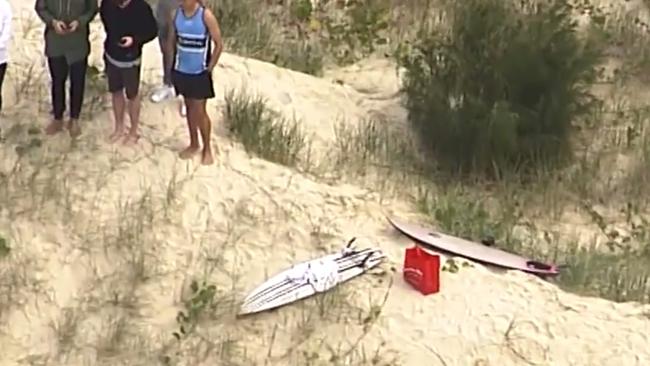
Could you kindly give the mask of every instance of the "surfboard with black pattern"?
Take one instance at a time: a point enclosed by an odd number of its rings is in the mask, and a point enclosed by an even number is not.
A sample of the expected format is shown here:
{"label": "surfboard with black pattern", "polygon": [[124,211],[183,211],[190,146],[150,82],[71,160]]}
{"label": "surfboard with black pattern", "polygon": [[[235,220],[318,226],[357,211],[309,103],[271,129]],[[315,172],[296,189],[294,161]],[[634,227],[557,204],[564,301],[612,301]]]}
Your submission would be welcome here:
{"label": "surfboard with black pattern", "polygon": [[356,240],[353,238],[340,252],[297,264],[292,267],[273,276],[252,291],[246,298],[241,306],[239,315],[246,315],[260,312],[280,307],[331,289],[338,285],[362,274],[368,270],[380,264],[385,256],[379,248],[369,248],[358,250],[352,246]]}

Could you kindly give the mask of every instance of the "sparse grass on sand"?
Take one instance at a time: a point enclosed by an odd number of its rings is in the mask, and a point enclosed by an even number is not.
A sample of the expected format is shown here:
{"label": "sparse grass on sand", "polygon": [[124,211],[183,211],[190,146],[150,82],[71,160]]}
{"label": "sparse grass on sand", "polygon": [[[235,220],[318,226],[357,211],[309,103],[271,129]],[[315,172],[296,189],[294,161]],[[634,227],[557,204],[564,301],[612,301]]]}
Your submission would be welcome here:
{"label": "sparse grass on sand", "polygon": [[[51,316],[50,327],[57,347],[53,352],[29,356],[32,361],[77,364],[87,359],[98,365],[135,364],[148,365],[161,363],[166,365],[215,363],[233,365],[289,364],[294,365],[352,365],[381,364],[383,351],[378,349],[369,356],[354,344],[331,342],[318,329],[334,329],[340,323],[357,330],[357,344],[368,333],[381,312],[381,300],[373,300],[367,308],[355,305],[345,287],[321,297],[310,299],[280,313],[283,319],[265,341],[257,333],[254,319],[235,320],[237,305],[243,293],[232,258],[239,231],[246,230],[245,221],[230,213],[229,233],[215,233],[206,222],[205,240],[200,240],[198,256],[184,267],[175,268],[162,257],[167,244],[159,235],[178,220],[165,212],[178,211],[177,196],[188,178],[176,172],[167,184],[146,186],[121,198],[106,196],[122,170],[115,167],[95,175],[73,175],[74,163],[65,159],[49,160],[35,151],[25,152],[16,169],[3,176],[1,205],[6,221],[0,224],[0,228],[31,226],[43,221],[67,243],[60,249],[47,246],[51,257],[59,257],[61,249],[77,253],[74,261],[91,269],[75,273],[75,285],[79,292],[63,308],[45,299],[53,284],[50,279],[39,281],[37,277],[41,270],[39,247],[31,248],[27,239],[14,233],[3,237],[0,261],[0,306],[2,323],[17,326],[8,320],[27,308],[34,298],[42,299],[48,311],[41,316]],[[179,307],[163,324],[154,325],[156,303],[160,302]],[[155,288],[169,288],[170,284],[183,289],[178,301],[170,291],[158,292]],[[116,207],[102,203],[115,198],[119,200]],[[64,153],[71,159],[78,153],[71,151]],[[93,349],[92,355],[84,355],[83,349]],[[70,187],[78,187],[73,196]],[[90,217],[82,213],[94,212]],[[40,232],[33,235],[49,235]]]}
{"label": "sparse grass on sand", "polygon": [[345,7],[341,2],[319,1],[314,7],[311,0],[297,0],[277,3],[252,0],[236,0],[214,1],[210,0],[206,2],[215,13],[219,20],[228,50],[235,53],[273,63],[281,67],[318,76],[329,65],[347,65],[373,54],[390,54],[396,51],[402,41],[413,36],[416,30],[412,25],[417,21],[422,21],[424,16],[430,11],[433,1],[361,0],[346,2]]}
{"label": "sparse grass on sand", "polygon": [[[557,280],[559,285],[569,291],[621,302],[629,301],[650,302],[650,248],[648,242],[650,226],[646,216],[647,200],[638,198],[647,196],[648,178],[648,144],[646,124],[650,117],[646,108],[629,106],[623,111],[619,105],[611,105],[594,112],[594,118],[616,119],[617,133],[600,136],[608,146],[594,154],[594,146],[584,151],[590,158],[578,159],[575,164],[560,171],[539,171],[534,182],[514,175],[490,181],[437,173],[432,165],[426,163],[421,153],[404,134],[388,128],[391,124],[380,120],[363,121],[356,128],[342,123],[337,131],[336,164],[347,169],[349,179],[356,177],[387,193],[410,196],[416,208],[435,226],[446,232],[477,241],[492,236],[499,248],[566,266]],[[564,231],[556,224],[571,217],[574,211],[577,216],[589,217],[592,223],[587,229],[592,237]],[[630,155],[636,161],[615,182],[610,170],[602,165],[618,154]],[[601,212],[613,209],[620,212],[606,219]]]}
{"label": "sparse grass on sand", "polygon": [[[406,130],[380,116],[375,116],[353,123],[342,121],[335,128],[336,140],[330,155],[329,170],[340,172],[339,177],[347,179],[359,177],[385,192],[410,192],[418,209],[444,231],[475,240],[491,236],[501,248],[536,258],[566,265],[562,275],[558,279],[561,286],[576,293],[597,296],[617,301],[650,301],[650,251],[646,243],[648,226],[640,213],[639,201],[633,198],[646,193],[647,182],[648,140],[636,131],[646,131],[647,109],[613,102],[593,111],[593,118],[609,118],[624,131],[629,131],[624,136],[607,134],[611,141],[600,141],[611,146],[594,154],[594,148],[585,151],[592,160],[578,159],[577,163],[559,172],[539,170],[536,183],[521,181],[518,176],[502,177],[497,183],[435,173],[435,166],[425,159]],[[289,123],[268,108],[263,99],[252,97],[243,92],[238,94],[232,92],[226,96],[230,130],[248,150],[263,158],[290,166],[295,165],[305,140],[297,126],[299,122]],[[536,225],[535,221],[561,220],[563,213],[575,206],[592,219],[596,228],[612,240],[597,247],[584,242],[584,238],[567,238],[552,227]],[[616,192],[622,202],[630,202],[624,225],[633,229],[627,237],[608,232],[603,218],[593,211],[594,205],[610,193]],[[593,182],[603,180],[600,165],[607,155],[623,152],[636,156],[639,164],[631,168],[618,184],[605,187]]]}
{"label": "sparse grass on sand", "polygon": [[244,56],[250,57],[273,63],[282,67],[314,75],[319,75],[324,67],[323,52],[320,44],[311,37],[284,25],[290,12],[279,6],[271,6],[266,3],[253,0],[237,0],[215,1],[210,0],[206,3],[214,12],[219,20],[227,49]]}
{"label": "sparse grass on sand", "polygon": [[[369,277],[373,287],[386,287],[385,296],[365,299],[364,289],[352,291],[348,285],[272,313],[237,320],[236,307],[244,292],[237,249],[253,227],[272,227],[272,210],[250,220],[245,209],[251,202],[239,197],[224,208],[225,222],[215,222],[210,201],[197,213],[184,206],[185,195],[196,196],[189,186],[205,184],[199,175],[179,167],[125,188],[124,174],[138,174],[136,168],[153,170],[147,159],[129,160],[118,154],[82,166],[85,157],[76,144],[42,143],[37,122],[15,121],[1,125],[0,196],[0,340],[10,340],[37,325],[23,326],[24,314],[29,314],[51,342],[15,362],[44,365],[351,365],[398,365],[400,360],[380,344],[365,341],[373,326],[378,322],[392,284],[381,274]],[[568,265],[558,283],[568,290],[618,301],[650,302],[650,251],[646,201],[650,155],[646,123],[650,118],[647,108],[610,102],[594,112],[591,119],[617,126],[614,132],[586,129],[576,163],[558,172],[539,171],[534,181],[505,176],[489,181],[439,174],[411,141],[409,134],[383,118],[373,117],[354,125],[339,124],[329,163],[345,179],[359,179],[387,193],[410,197],[418,210],[444,231],[474,239],[492,236],[501,248]],[[289,121],[271,111],[263,100],[241,91],[226,96],[229,132],[252,154],[291,167],[310,170],[310,142],[296,121]],[[558,225],[574,212],[588,217],[604,239],[600,245],[588,245],[591,239],[567,237]],[[20,65],[13,70],[17,100],[38,98],[43,76],[35,73],[33,66]],[[255,17],[243,27],[253,37],[246,47],[258,49],[266,44]],[[635,163],[612,178],[612,157],[630,156]],[[60,270],[60,279],[49,275],[50,266]],[[503,338],[509,344],[514,320]],[[314,236],[324,224],[312,222]],[[172,152],[156,151],[159,160]],[[342,340],[339,329],[345,329],[347,342]],[[102,78],[98,69],[91,78]],[[100,107],[88,108],[98,114]],[[341,238],[332,238],[330,247]],[[261,241],[257,236],[247,243]]]}
{"label": "sparse grass on sand", "polygon": [[[536,258],[567,265],[558,279],[561,286],[570,291],[620,301],[650,302],[650,249],[646,246],[648,223],[638,214],[639,208],[626,214],[626,221],[622,223],[633,230],[626,236],[609,232],[603,219],[592,209],[593,203],[601,201],[606,192],[595,190],[585,192],[585,183],[597,188],[593,180],[601,180],[596,159],[586,166],[583,160],[561,172],[539,171],[537,183],[518,183],[518,176],[504,177],[497,183],[476,181],[467,182],[466,178],[431,174],[433,167],[427,164],[420,151],[411,143],[407,133],[379,116],[361,121],[355,125],[342,120],[335,130],[336,142],[331,152],[330,169],[341,172],[341,177],[360,177],[385,192],[404,192],[404,183],[417,189],[410,191],[417,208],[443,231],[475,240],[493,237],[500,248]],[[295,141],[304,141],[296,127],[287,129],[284,119],[269,111],[262,99],[230,93],[227,99],[231,130],[247,149],[264,158],[292,166],[299,154],[289,152]],[[579,241],[583,238],[567,238],[552,228],[535,224],[536,218],[548,223],[548,217],[559,220],[567,209],[578,204],[583,213],[593,218],[594,226],[612,240],[598,247]],[[619,193],[623,202],[633,202],[633,197],[646,191],[646,165],[642,164],[630,170],[617,186],[609,187]],[[640,163],[647,161],[647,142],[645,138],[634,138],[634,142],[619,141],[614,151],[626,150],[637,156]],[[646,109],[633,109],[623,114],[607,108],[593,112],[599,116],[623,115],[639,130]],[[556,179],[561,176],[569,178],[557,184]],[[276,158],[279,151],[284,158]]]}
{"label": "sparse grass on sand", "polygon": [[[315,297],[266,316],[236,319],[236,311],[244,293],[236,247],[243,236],[260,222],[246,219],[245,202],[235,202],[226,208],[227,222],[217,222],[209,215],[203,220],[194,217],[190,236],[178,213],[184,210],[184,194],[198,179],[193,171],[166,170],[153,179],[143,177],[139,185],[125,187],[124,174],[133,175],[131,169],[138,166],[155,169],[148,159],[129,160],[118,152],[100,151],[105,158],[86,165],[86,154],[97,152],[91,136],[68,145],[54,138],[43,144],[39,125],[46,117],[41,116],[26,122],[14,121],[2,125],[0,185],[0,338],[9,343],[23,328],[49,335],[50,345],[32,349],[16,362],[33,364],[156,365],[392,365],[394,357],[380,345],[369,349],[363,341],[381,314],[390,286],[381,274],[370,277],[387,287],[384,297],[359,301],[360,289],[352,293],[346,284],[323,296]],[[229,100],[229,119],[232,132],[248,149],[264,158],[291,166],[299,166],[308,147],[307,140],[297,126],[276,117],[261,101],[242,95],[230,95]],[[21,314],[30,313],[43,327],[23,327]],[[332,336],[343,326],[350,336],[345,340]],[[56,267],[61,279],[50,276],[48,266]],[[157,151],[157,159],[164,159],[164,152]],[[15,356],[7,350],[2,358]],[[273,212],[267,212],[267,220],[274,216]],[[32,77],[19,74],[16,79]]]}

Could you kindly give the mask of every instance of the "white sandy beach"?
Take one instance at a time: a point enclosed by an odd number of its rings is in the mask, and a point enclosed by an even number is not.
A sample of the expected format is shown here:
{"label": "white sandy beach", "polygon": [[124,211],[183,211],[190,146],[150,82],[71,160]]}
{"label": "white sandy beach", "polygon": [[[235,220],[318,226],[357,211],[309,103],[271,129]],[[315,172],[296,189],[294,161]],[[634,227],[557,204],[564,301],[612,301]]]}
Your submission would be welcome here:
{"label": "white sandy beach", "polygon": [[[186,141],[186,126],[172,104],[143,104],[143,138],[135,148],[105,143],[113,119],[108,111],[83,121],[84,133],[72,148],[66,134],[44,139],[42,147],[24,157],[41,170],[34,180],[15,181],[8,189],[10,207],[0,207],[0,231],[12,245],[11,255],[0,260],[0,303],[9,305],[0,310],[0,365],[306,365],[307,359],[315,365],[528,365],[650,365],[650,306],[622,304],[565,293],[551,283],[517,272],[498,271],[475,264],[464,266],[456,273],[441,272],[441,293],[424,297],[403,283],[400,270],[408,240],[394,233],[385,221],[385,214],[418,220],[415,210],[398,196],[382,198],[378,192],[348,184],[326,183],[288,168],[250,156],[230,137],[222,123],[225,91],[244,87],[267,98],[270,106],[289,118],[300,120],[305,131],[315,136],[315,158],[323,158],[334,137],[334,125],[343,118],[351,123],[375,111],[403,117],[396,94],[398,79],[390,64],[370,60],[355,69],[332,71],[320,79],[226,53],[215,72],[216,97],[208,107],[216,127],[217,163],[209,168],[177,159],[177,152]],[[379,269],[345,284],[335,295],[236,320],[230,307],[269,275],[294,263],[337,250],[353,235],[382,248],[389,257]],[[3,134],[12,129],[6,126],[42,127],[48,122],[48,81],[42,55],[42,27],[32,9],[33,3],[12,0],[15,16],[11,67],[5,85],[5,111],[0,124]],[[200,321],[196,336],[179,343],[172,337],[190,278],[203,278],[216,285],[224,302]],[[156,85],[160,77],[158,45],[153,41],[144,48],[145,82]],[[0,144],[0,173],[30,168],[26,160],[19,160],[13,144]],[[91,64],[101,65],[101,27],[95,22]],[[31,66],[35,81],[15,100]],[[388,296],[375,322],[371,314]],[[365,336],[349,352],[345,351],[365,332]],[[345,354],[343,360],[331,360],[334,354]]]}

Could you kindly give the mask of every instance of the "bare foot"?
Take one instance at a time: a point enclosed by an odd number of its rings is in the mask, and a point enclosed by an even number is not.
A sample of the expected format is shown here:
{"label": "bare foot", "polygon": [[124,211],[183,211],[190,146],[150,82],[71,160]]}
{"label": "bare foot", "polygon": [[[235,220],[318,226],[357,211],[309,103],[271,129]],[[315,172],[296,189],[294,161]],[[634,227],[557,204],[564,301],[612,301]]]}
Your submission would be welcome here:
{"label": "bare foot", "polygon": [[213,155],[210,149],[205,149],[202,154],[202,158],[201,163],[204,165],[211,165],[215,162],[214,161]]}
{"label": "bare foot", "polygon": [[197,146],[188,146],[188,147],[180,152],[179,155],[180,158],[185,160],[191,158],[199,152],[200,148]]}
{"label": "bare foot", "polygon": [[112,134],[110,136],[109,134],[108,140],[109,142],[114,143],[118,141],[119,139],[123,138],[125,134],[124,132],[124,128],[122,127],[116,127]]}
{"label": "bare foot", "polygon": [[81,135],[81,129],[78,121],[76,120],[70,120],[68,124],[69,133],[72,138],[75,138]]}
{"label": "bare foot", "polygon": [[114,143],[125,137],[125,135],[124,131],[120,130],[115,130],[108,138],[109,142]]}
{"label": "bare foot", "polygon": [[46,134],[49,135],[53,135],[62,131],[64,127],[63,121],[59,120],[53,120],[45,129]]}
{"label": "bare foot", "polygon": [[136,133],[131,132],[127,134],[126,134],[122,142],[125,145],[135,145],[139,141],[140,135]]}

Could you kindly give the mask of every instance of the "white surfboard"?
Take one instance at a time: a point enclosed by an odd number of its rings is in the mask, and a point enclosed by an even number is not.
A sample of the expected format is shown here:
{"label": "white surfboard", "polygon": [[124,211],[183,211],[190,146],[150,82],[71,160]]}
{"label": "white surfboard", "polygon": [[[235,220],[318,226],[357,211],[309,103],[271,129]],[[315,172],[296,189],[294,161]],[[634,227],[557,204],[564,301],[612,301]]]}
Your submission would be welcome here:
{"label": "white surfboard", "polygon": [[368,248],[360,250],[356,250],[353,245],[355,238],[353,238],[340,252],[297,264],[290,268],[273,276],[255,289],[245,298],[238,315],[246,315],[276,308],[331,289],[341,283],[351,279],[378,265],[384,258],[383,252],[377,248]]}

